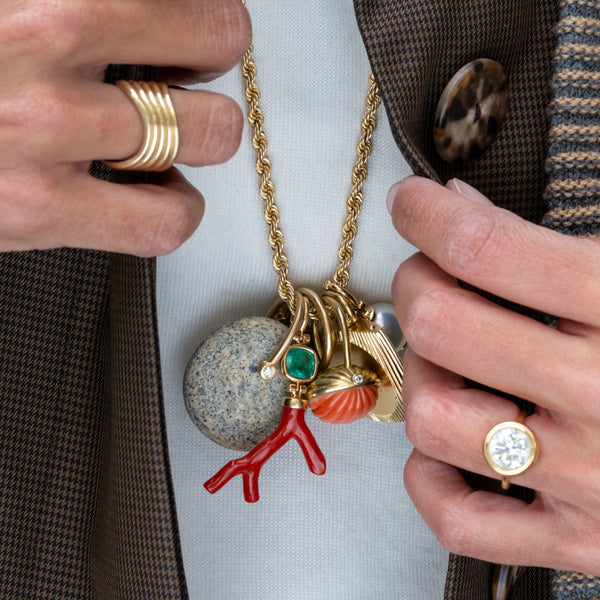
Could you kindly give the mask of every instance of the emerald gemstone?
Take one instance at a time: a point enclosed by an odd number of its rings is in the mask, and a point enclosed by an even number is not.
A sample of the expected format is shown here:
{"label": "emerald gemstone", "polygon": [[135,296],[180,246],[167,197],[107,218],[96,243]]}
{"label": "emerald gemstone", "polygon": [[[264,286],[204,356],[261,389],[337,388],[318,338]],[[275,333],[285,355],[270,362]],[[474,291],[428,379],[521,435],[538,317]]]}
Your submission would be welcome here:
{"label": "emerald gemstone", "polygon": [[294,346],[289,348],[285,356],[285,371],[288,377],[295,380],[308,381],[312,379],[316,373],[316,358],[314,352],[308,348],[300,346]]}

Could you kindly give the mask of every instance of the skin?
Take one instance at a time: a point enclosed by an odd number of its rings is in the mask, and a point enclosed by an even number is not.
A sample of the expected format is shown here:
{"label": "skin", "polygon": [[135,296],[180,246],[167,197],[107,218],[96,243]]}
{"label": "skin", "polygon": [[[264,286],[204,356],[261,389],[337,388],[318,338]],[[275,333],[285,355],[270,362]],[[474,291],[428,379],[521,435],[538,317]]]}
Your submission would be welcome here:
{"label": "skin", "polygon": [[[600,435],[600,378],[597,374],[600,361],[600,248],[593,240],[571,239],[533,225],[493,206],[474,190],[457,181],[447,188],[419,178],[411,178],[394,187],[390,196],[394,223],[401,235],[422,251],[400,266],[393,285],[396,311],[411,348],[406,357],[405,392],[408,436],[416,448],[405,469],[405,484],[418,509],[445,547],[456,553],[503,563],[537,565],[600,573]],[[102,82],[107,64],[150,64],[162,67],[162,79],[176,85],[209,79],[234,67],[252,40],[249,15],[238,0],[4,0],[0,5],[0,59],[4,81],[0,93],[0,251],[56,248],[62,246],[83,247],[148,256],[167,254],[191,235],[203,217],[203,197],[174,169],[154,177],[152,184],[126,185],[98,181],[87,174],[92,159],[124,159],[135,152],[143,139],[143,125],[133,105],[119,90]],[[539,408],[526,422],[535,431],[542,449],[539,462],[518,480],[539,492],[533,504],[470,489],[455,467],[490,475],[481,451],[483,437],[494,424],[517,417],[516,406],[492,394],[465,388],[463,376],[533,401]],[[226,96],[174,87],[171,93],[180,125],[181,147],[176,162],[193,166],[216,164],[232,156],[240,143],[243,119],[239,106]],[[498,307],[456,285],[456,277],[508,299],[561,317],[556,331]]]}
{"label": "skin", "polygon": [[[174,84],[206,80],[237,65],[251,41],[251,27],[248,13],[238,0],[108,0],[99,3],[94,0],[6,0],[0,3],[0,61],[4,75],[0,99],[0,251],[55,248],[63,246],[84,247],[148,256],[166,254],[179,246],[193,233],[202,218],[204,203],[201,195],[174,169],[154,177],[152,184],[122,185],[100,181],[87,174],[93,159],[123,159],[135,153],[143,139],[143,125],[134,106],[119,89],[102,82],[107,64],[150,64],[164,68],[162,79]],[[175,162],[193,166],[215,164],[229,159],[239,147],[243,123],[241,108],[230,98],[208,92],[173,89],[171,93],[181,132],[180,150]]]}
{"label": "skin", "polygon": [[[400,266],[393,283],[394,304],[409,345],[405,368],[406,433],[415,448],[405,468],[405,485],[414,503],[443,546],[455,553],[500,563],[548,567],[600,574],[600,401],[600,311],[600,246],[593,239],[571,238],[527,222],[495,206],[469,185],[453,179],[446,188],[420,177],[410,177],[390,190],[389,207],[397,231],[421,251]],[[536,434],[541,451],[538,463],[515,480],[538,492],[533,504],[491,493],[471,490],[456,467],[497,478],[485,461],[481,447],[488,431],[501,421],[516,420],[519,412],[514,404],[494,394],[466,388],[463,377],[534,402],[538,408],[525,422]],[[500,307],[457,285],[457,278],[514,302],[560,317],[557,330]]]}

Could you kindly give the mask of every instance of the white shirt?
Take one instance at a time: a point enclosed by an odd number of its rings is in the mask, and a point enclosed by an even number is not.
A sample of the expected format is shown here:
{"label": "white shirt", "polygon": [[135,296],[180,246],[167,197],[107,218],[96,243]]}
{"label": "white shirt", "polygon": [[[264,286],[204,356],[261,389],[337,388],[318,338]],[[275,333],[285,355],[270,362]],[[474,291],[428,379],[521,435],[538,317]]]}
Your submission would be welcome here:
{"label": "white shirt", "polygon": [[[217,446],[198,431],[186,413],[181,390],[185,366],[195,348],[214,330],[234,318],[263,314],[276,298],[277,275],[273,271],[248,126],[239,151],[225,166],[182,170],[206,197],[206,215],[197,232],[180,250],[158,261],[158,311],[168,438],[185,571],[191,600],[317,600],[386,599],[431,600],[442,597],[448,557],[419,517],[403,488],[402,468],[412,449],[404,435],[404,424],[380,424],[365,419],[351,425],[331,426],[307,413],[307,421],[327,459],[327,473],[319,477],[310,473],[298,446],[291,442],[272,457],[260,474],[260,502],[246,505],[239,476],[212,497],[201,485],[239,453]],[[309,0],[299,3],[249,0],[248,7],[253,19],[255,57],[282,227],[293,283],[319,289],[335,270],[351,172],[368,83],[369,65],[354,18],[352,3]],[[394,230],[384,204],[388,187],[410,173],[393,140],[381,106],[351,271],[349,291],[367,302],[390,301],[390,284],[397,266],[414,251]],[[243,104],[243,83],[238,69],[203,87],[228,94]]]}

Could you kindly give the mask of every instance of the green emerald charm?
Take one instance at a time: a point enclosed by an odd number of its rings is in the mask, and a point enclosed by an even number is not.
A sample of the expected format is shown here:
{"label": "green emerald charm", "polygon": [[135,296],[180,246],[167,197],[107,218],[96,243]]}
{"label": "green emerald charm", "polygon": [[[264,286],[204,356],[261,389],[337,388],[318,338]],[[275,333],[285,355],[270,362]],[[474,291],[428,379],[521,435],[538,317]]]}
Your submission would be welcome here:
{"label": "green emerald charm", "polygon": [[284,373],[289,380],[300,382],[306,382],[310,381],[315,377],[317,369],[317,362],[315,352],[310,348],[303,346],[292,346],[287,351],[283,361],[284,369]]}

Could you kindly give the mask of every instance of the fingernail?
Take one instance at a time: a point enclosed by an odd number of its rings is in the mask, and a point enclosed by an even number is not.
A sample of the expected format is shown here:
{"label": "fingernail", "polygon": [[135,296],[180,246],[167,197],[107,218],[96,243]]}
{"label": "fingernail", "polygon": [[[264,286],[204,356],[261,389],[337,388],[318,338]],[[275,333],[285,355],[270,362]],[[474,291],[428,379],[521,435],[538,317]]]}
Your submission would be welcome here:
{"label": "fingernail", "polygon": [[402,182],[396,182],[390,189],[387,195],[386,199],[387,209],[390,215],[392,214],[393,207],[395,200],[396,194]]}
{"label": "fingernail", "polygon": [[392,186],[387,194],[386,203],[388,211],[391,215],[393,210],[393,206],[396,198],[397,192],[404,182],[410,178],[416,176],[411,174],[393,185]]}
{"label": "fingernail", "polygon": [[493,204],[487,197],[470,185],[460,179],[454,178],[446,182],[446,188],[451,190],[472,201],[484,204],[493,205]]}

